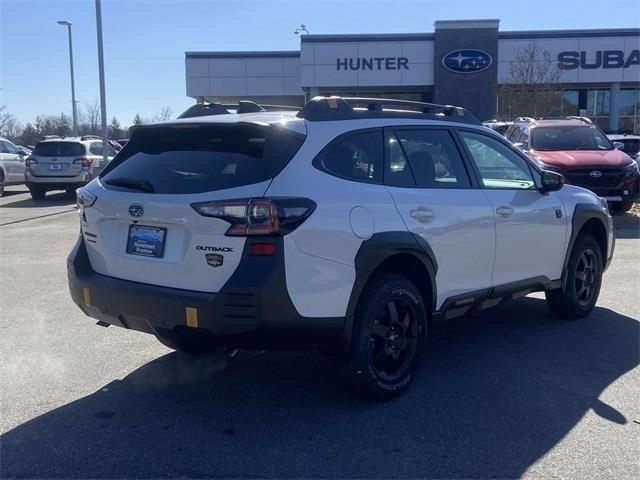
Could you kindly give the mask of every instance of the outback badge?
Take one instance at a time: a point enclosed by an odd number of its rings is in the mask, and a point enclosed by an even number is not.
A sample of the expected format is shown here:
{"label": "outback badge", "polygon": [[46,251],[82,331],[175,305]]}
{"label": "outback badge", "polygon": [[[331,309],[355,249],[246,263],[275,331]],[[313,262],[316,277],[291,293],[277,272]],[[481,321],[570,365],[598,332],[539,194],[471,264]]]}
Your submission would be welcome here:
{"label": "outback badge", "polygon": [[205,256],[208,264],[209,265],[213,267],[218,267],[222,265],[223,265],[223,255],[217,254],[206,254]]}

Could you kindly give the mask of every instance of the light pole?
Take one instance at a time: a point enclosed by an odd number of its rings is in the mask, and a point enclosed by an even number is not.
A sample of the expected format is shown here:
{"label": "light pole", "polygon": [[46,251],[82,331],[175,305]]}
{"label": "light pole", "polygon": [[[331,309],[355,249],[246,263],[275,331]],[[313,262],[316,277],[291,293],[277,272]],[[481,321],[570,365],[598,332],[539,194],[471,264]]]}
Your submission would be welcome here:
{"label": "light pole", "polygon": [[101,0],[95,0],[96,8],[97,41],[98,45],[98,52],[99,74],[100,88],[101,110],[102,131],[103,149],[103,165],[106,165],[108,158],[108,135],[107,124],[106,99],[104,69],[103,44],[102,26],[101,7]]}
{"label": "light pole", "polygon": [[67,26],[68,32],[69,54],[70,62],[71,90],[72,100],[73,134],[74,136],[78,136],[77,123],[77,105],[75,97],[74,69],[73,64],[72,34],[71,29],[72,23],[65,20],[57,21],[58,25]]}

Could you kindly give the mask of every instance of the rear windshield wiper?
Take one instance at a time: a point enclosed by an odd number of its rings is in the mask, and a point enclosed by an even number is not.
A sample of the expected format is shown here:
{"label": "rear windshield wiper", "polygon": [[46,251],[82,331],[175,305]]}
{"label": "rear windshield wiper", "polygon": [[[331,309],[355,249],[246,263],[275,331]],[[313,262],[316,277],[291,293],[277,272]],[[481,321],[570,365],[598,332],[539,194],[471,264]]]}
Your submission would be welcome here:
{"label": "rear windshield wiper", "polygon": [[104,183],[115,186],[123,187],[135,190],[143,191],[149,193],[154,193],[155,189],[151,183],[145,180],[139,180],[131,178],[123,177],[115,177],[117,178],[109,179],[105,180]]}

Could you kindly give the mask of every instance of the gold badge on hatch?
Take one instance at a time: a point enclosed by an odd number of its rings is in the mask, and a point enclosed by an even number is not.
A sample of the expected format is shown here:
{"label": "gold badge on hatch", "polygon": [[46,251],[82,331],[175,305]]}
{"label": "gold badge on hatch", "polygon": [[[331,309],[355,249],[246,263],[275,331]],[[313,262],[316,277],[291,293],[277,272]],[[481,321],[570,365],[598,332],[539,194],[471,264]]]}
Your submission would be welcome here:
{"label": "gold badge on hatch", "polygon": [[218,267],[222,265],[223,265],[223,255],[217,254],[206,254],[205,256],[208,264],[209,265],[213,267]]}

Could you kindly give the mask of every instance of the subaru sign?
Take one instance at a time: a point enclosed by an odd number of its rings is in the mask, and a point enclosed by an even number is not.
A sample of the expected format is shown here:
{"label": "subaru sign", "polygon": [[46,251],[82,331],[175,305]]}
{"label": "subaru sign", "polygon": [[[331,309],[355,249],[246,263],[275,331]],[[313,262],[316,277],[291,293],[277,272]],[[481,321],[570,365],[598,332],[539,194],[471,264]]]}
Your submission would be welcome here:
{"label": "subaru sign", "polygon": [[492,65],[493,61],[492,57],[487,53],[483,51],[474,49],[460,49],[447,53],[442,59],[442,64],[446,69],[456,73],[476,73],[481,72],[487,69]]}
{"label": "subaru sign", "polygon": [[562,70],[570,70],[579,68],[586,69],[624,69],[640,65],[640,50],[631,50],[628,56],[625,56],[625,52],[621,50],[597,50],[594,54],[590,55],[585,51],[563,51],[558,54],[558,68]]}

